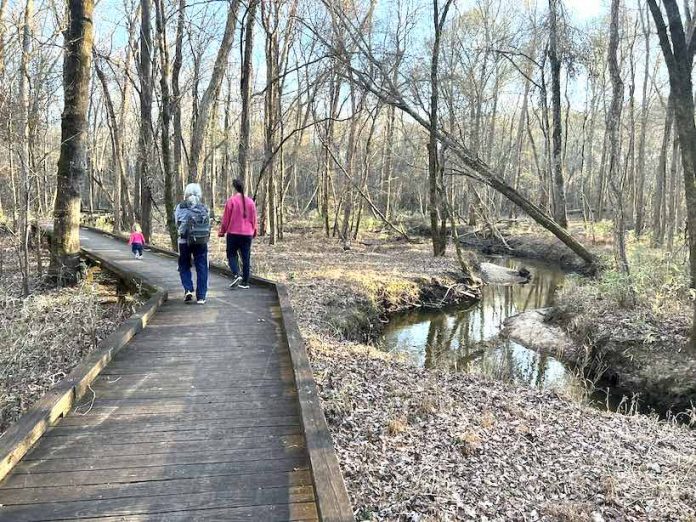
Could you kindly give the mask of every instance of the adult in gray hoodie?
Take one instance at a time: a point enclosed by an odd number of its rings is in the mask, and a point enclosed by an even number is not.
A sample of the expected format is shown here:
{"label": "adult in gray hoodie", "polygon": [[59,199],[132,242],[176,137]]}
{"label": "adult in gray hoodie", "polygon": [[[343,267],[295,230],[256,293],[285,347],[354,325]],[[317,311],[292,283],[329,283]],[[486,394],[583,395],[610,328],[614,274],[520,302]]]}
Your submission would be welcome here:
{"label": "adult in gray hoodie", "polygon": [[178,267],[183,288],[185,292],[184,302],[192,302],[194,295],[194,288],[191,269],[193,264],[196,270],[196,281],[195,296],[198,304],[205,304],[206,300],[208,275],[208,244],[191,244],[188,237],[189,221],[199,216],[208,215],[208,209],[202,203],[202,191],[200,185],[196,183],[191,183],[186,186],[184,194],[184,200],[175,207],[175,221],[179,232],[178,247],[179,252]]}

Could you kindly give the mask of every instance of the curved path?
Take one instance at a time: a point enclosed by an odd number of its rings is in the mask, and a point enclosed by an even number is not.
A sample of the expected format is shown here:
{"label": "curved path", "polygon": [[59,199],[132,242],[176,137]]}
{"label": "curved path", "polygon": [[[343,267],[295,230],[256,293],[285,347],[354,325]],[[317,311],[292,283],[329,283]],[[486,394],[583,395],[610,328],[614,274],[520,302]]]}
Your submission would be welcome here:
{"label": "curved path", "polygon": [[73,520],[184,521],[195,520],[318,520],[319,514],[305,431],[301,413],[292,359],[275,288],[255,285],[249,290],[229,290],[227,277],[211,272],[207,305],[184,304],[175,258],[147,251],[143,260],[135,261],[123,241],[82,229],[82,246],[123,270],[134,272],[169,291],[169,299],[140,334],[136,335],[106,367],[71,413],[41,438],[39,442],[0,485],[0,521]]}

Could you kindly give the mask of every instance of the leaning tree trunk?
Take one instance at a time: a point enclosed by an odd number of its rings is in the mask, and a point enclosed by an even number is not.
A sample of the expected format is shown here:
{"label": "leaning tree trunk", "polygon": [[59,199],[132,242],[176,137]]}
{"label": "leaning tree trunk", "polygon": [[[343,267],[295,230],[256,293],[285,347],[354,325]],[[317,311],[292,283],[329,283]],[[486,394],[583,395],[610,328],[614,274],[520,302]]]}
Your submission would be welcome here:
{"label": "leaning tree trunk", "polygon": [[95,56],[94,64],[98,79],[102,87],[112,147],[112,163],[115,167],[114,182],[115,187],[113,201],[113,209],[114,221],[113,230],[116,234],[122,230],[121,212],[122,186],[122,180],[125,176],[124,160],[121,153],[122,149],[119,130],[117,124],[115,112],[104,71],[100,68]]}
{"label": "leaning tree trunk", "polygon": [[92,15],[93,11],[93,0],[68,0],[68,22],[64,35],[65,41],[63,75],[64,103],[61,124],[61,142],[57,176],[57,188],[54,212],[54,231],[52,244],[50,274],[61,284],[75,281],[78,277],[80,244],[79,235],[80,203],[80,187],[86,171],[87,112],[92,55],[93,33]]}

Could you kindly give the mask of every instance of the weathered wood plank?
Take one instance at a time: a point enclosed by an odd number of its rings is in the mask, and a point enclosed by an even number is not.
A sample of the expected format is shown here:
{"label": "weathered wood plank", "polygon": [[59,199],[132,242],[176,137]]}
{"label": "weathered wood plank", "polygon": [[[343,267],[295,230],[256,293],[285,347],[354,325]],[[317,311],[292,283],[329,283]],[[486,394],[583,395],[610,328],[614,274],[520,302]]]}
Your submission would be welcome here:
{"label": "weathered wood plank", "polygon": [[175,511],[164,513],[141,515],[134,515],[105,518],[101,517],[97,519],[92,518],[82,519],[82,522],[94,522],[98,520],[102,522],[116,521],[121,522],[188,522],[192,520],[199,522],[213,521],[238,522],[250,520],[268,522],[279,522],[283,521],[294,522],[309,522],[318,520],[315,502],[302,503],[234,508],[230,509],[214,509]]}
{"label": "weathered wood plank", "polygon": [[137,497],[147,497],[165,495],[184,495],[188,493],[199,493],[232,489],[242,486],[257,487],[312,486],[311,472],[305,470],[284,472],[266,472],[235,475],[221,475],[190,478],[144,481],[125,483],[89,485],[83,486],[54,486],[5,490],[0,490],[0,504],[7,506],[44,502],[48,499],[55,499],[62,502]]}
{"label": "weathered wood plank", "polygon": [[46,438],[53,444],[59,444],[68,447],[77,447],[82,444],[122,447],[132,444],[137,444],[147,442],[182,442],[219,441],[247,437],[253,434],[260,436],[267,433],[272,433],[278,435],[282,434],[286,435],[304,433],[299,423],[291,426],[264,426],[248,428],[236,428],[232,431],[226,429],[206,428],[191,430],[165,431],[150,433],[146,431],[122,434],[115,439],[112,432],[104,435],[84,434],[72,437]]}
{"label": "weathered wood plank", "polygon": [[14,469],[16,474],[30,474],[37,470],[43,473],[52,473],[72,471],[122,469],[146,467],[159,467],[197,464],[230,463],[270,460],[279,460],[290,457],[305,454],[304,441],[298,445],[284,447],[252,448],[234,449],[186,453],[161,453],[145,455],[122,455],[111,456],[103,455],[83,457],[77,456],[59,459],[38,460],[25,460]]}
{"label": "weathered wood plank", "polygon": [[298,455],[293,457],[279,460],[270,460],[239,462],[232,466],[228,463],[197,464],[174,466],[129,468],[125,469],[69,471],[61,473],[47,473],[35,472],[31,474],[12,474],[8,476],[0,489],[7,489],[58,486],[71,486],[109,484],[171,479],[178,478],[192,478],[208,476],[256,473],[266,471],[291,471],[308,469],[308,463],[306,455]]}
{"label": "weathered wood plank", "polygon": [[277,416],[267,415],[258,415],[249,417],[213,420],[206,421],[205,424],[188,422],[183,417],[180,422],[162,423],[138,422],[140,423],[124,426],[120,424],[116,426],[96,426],[90,424],[64,427],[58,426],[45,435],[48,437],[69,437],[87,433],[96,436],[116,436],[130,433],[172,431],[202,431],[216,429],[224,429],[230,431],[237,428],[299,425],[300,422],[297,415],[281,415]]}
{"label": "weathered wood plank", "polygon": [[317,493],[317,505],[320,518],[325,521],[346,522],[353,520],[353,514],[348,495],[339,466],[333,443],[320,403],[308,357],[292,309],[285,287],[278,285],[277,290],[288,343],[294,365],[295,379],[298,390],[302,423],[304,429],[311,468]]}
{"label": "weathered wood plank", "polygon": [[28,505],[12,505],[0,508],[0,513],[2,517],[15,522],[36,522],[46,520],[73,520],[77,518],[117,516],[158,513],[167,513],[180,510],[213,509],[261,506],[271,504],[309,502],[314,500],[314,491],[312,486],[293,486],[261,488],[241,486],[233,489],[201,493],[189,493],[184,497],[177,495],[165,495],[150,497],[133,497],[126,499],[114,499],[62,502],[47,502]]}
{"label": "weathered wood plank", "polygon": [[292,435],[266,435],[255,437],[242,437],[219,440],[159,442],[145,442],[122,445],[111,445],[95,444],[83,441],[79,444],[66,444],[62,441],[44,444],[40,443],[30,454],[24,458],[22,462],[40,461],[54,459],[88,458],[118,456],[153,455],[167,453],[174,453],[178,454],[204,452],[223,452],[229,450],[296,447],[304,444],[304,438],[300,433]]}

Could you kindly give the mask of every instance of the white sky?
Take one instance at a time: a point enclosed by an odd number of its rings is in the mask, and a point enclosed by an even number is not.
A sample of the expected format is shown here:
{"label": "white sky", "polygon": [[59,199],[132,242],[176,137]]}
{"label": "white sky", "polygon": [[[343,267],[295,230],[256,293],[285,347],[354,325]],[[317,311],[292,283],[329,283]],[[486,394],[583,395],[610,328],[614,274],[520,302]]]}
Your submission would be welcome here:
{"label": "white sky", "polygon": [[584,21],[604,13],[607,9],[606,1],[601,0],[565,0],[565,7],[575,16],[577,21]]}

